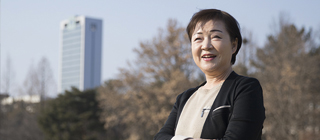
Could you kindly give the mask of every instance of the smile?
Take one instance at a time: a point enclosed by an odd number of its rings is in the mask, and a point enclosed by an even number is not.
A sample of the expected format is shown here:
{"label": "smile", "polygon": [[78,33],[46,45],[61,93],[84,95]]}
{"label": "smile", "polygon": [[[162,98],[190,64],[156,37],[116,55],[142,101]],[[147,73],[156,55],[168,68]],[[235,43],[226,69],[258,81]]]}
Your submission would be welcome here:
{"label": "smile", "polygon": [[206,54],[202,55],[201,59],[202,57],[204,61],[209,61],[213,60],[216,56],[217,55],[209,54]]}

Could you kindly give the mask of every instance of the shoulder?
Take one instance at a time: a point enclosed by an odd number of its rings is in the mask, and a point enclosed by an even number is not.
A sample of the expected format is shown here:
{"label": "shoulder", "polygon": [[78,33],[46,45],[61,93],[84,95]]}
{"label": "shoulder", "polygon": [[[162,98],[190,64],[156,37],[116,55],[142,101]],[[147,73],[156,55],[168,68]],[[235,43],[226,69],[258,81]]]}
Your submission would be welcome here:
{"label": "shoulder", "polygon": [[236,74],[238,73],[232,72],[228,78],[227,80],[230,80],[230,84],[231,84],[238,87],[241,86],[239,87],[246,86],[257,86],[261,87],[260,82],[258,81],[259,80],[253,77],[251,77],[240,75]]}
{"label": "shoulder", "polygon": [[[259,81],[256,78],[239,75],[237,73],[233,72],[232,72],[226,80],[221,89],[222,92],[223,90],[223,93],[230,93],[227,95],[232,96],[230,97],[234,99],[238,97],[239,97],[239,95],[255,94],[260,93],[261,96],[262,94],[262,88]],[[227,96],[226,94],[225,96]]]}
{"label": "shoulder", "polygon": [[235,98],[240,97],[244,97],[244,96],[248,97],[263,98],[263,91],[259,81],[256,78],[239,75],[238,76],[235,72],[236,75],[232,83],[233,83],[231,87],[232,87],[233,93]]}

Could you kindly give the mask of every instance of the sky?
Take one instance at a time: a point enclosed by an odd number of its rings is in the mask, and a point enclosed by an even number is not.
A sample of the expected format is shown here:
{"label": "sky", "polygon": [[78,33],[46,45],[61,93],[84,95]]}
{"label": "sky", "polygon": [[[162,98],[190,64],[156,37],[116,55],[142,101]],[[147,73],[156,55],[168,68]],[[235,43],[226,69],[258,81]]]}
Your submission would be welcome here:
{"label": "sky", "polygon": [[165,28],[169,19],[176,19],[182,27],[186,27],[192,15],[201,9],[216,8],[227,12],[234,16],[238,21],[242,29],[252,32],[254,42],[262,47],[266,41],[266,37],[274,32],[274,23],[278,21],[280,13],[284,13],[289,16],[290,21],[300,28],[304,27],[308,29],[319,30],[320,26],[320,19],[318,15],[320,12],[320,1],[282,0],[236,0],[140,0],[92,0],[88,1],[82,0],[56,0],[52,1],[36,0],[0,0],[0,60],[1,80],[6,63],[6,59],[10,56],[14,76],[12,79],[13,83],[10,91],[14,93],[23,87],[23,83],[26,79],[28,71],[32,64],[35,67],[42,57],[46,57],[49,61],[53,72],[53,76],[56,83],[58,82],[58,75],[60,47],[59,43],[60,39],[59,25],[60,21],[67,19],[76,15],[80,15],[103,19],[102,79],[102,83],[109,79],[115,78],[119,73],[119,68],[125,68],[128,62],[136,58],[133,49],[139,47],[140,42],[151,40],[158,32],[158,28]]}

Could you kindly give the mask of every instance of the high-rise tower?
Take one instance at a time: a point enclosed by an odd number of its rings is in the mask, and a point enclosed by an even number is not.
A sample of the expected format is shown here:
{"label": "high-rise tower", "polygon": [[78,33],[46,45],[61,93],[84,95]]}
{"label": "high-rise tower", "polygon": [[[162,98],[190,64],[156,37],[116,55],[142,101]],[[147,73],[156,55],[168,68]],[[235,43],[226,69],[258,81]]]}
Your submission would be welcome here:
{"label": "high-rise tower", "polygon": [[100,85],[101,75],[101,62],[102,40],[102,20],[90,18],[82,16],[76,16],[67,20],[63,20],[60,24],[60,60],[58,90],[59,94],[66,90],[70,90],[72,86],[82,90],[94,88]]}

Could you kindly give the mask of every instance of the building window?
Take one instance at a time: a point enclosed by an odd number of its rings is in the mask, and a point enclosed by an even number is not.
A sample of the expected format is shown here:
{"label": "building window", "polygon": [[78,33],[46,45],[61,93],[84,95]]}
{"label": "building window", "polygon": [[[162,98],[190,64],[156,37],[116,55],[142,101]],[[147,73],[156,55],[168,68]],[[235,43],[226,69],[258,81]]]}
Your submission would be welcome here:
{"label": "building window", "polygon": [[91,31],[94,32],[95,32],[96,28],[96,26],[97,25],[93,24],[91,26]]}

